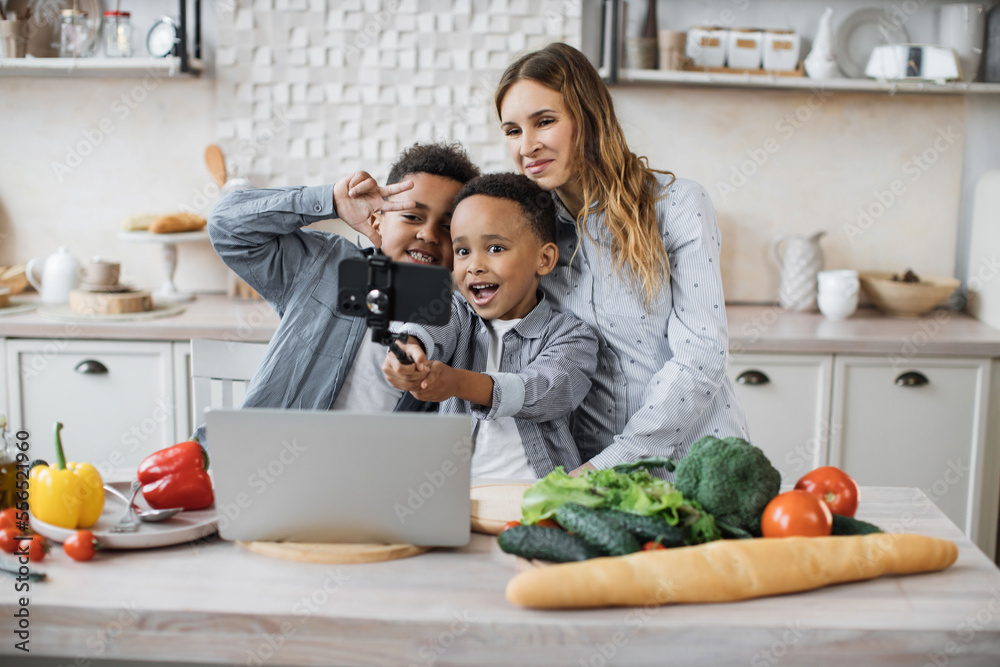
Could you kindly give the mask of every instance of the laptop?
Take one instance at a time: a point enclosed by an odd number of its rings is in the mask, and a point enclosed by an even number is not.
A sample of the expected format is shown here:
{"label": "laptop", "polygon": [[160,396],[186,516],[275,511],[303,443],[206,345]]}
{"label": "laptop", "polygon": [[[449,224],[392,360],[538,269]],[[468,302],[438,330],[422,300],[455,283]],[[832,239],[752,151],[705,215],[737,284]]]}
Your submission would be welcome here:
{"label": "laptop", "polygon": [[471,417],[416,413],[385,413],[363,414],[340,411],[308,411],[265,409],[208,410],[206,429],[220,536],[225,540],[401,544],[424,546],[463,546],[470,541]]}

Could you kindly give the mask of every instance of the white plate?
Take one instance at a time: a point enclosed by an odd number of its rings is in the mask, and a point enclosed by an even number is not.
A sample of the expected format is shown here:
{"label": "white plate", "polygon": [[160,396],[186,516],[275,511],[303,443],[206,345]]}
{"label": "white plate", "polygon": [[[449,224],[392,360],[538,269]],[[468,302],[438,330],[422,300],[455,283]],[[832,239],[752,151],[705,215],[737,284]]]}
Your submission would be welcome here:
{"label": "white plate", "polygon": [[908,43],[910,39],[905,27],[897,22],[892,15],[878,8],[868,8],[858,10],[849,15],[839,27],[836,36],[836,53],[837,63],[846,76],[853,78],[865,78],[864,70],[875,47],[884,44]]}
{"label": "white plate", "polygon": [[[135,533],[114,533],[109,531],[121,518],[125,510],[125,503],[111,494],[106,494],[104,510],[96,524],[89,528],[105,549],[143,549],[180,544],[196,540],[216,532],[217,518],[214,505],[202,510],[183,511],[167,520],[159,523],[142,522]],[[43,522],[30,515],[31,527],[38,533],[55,542],[62,543],[77,530],[63,528]],[[113,482],[108,484],[128,497],[130,482]],[[149,508],[140,492],[136,497],[136,507]]]}

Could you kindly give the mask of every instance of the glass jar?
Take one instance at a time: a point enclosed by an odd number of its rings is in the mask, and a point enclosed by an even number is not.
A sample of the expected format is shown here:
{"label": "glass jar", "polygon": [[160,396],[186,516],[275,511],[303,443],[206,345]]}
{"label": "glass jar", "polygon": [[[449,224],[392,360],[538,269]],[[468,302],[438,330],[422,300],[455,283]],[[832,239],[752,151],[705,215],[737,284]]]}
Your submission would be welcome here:
{"label": "glass jar", "polygon": [[104,51],[106,57],[130,57],[132,53],[132,27],[130,21],[130,12],[109,10],[104,12]]}
{"label": "glass jar", "polygon": [[8,434],[6,416],[0,413],[0,510],[6,509],[10,507],[16,507],[17,479],[18,470],[17,466],[15,445],[12,437]]}
{"label": "glass jar", "polygon": [[84,57],[89,55],[90,39],[90,30],[85,13],[74,9],[64,9],[61,13],[60,40],[59,57],[66,58]]}

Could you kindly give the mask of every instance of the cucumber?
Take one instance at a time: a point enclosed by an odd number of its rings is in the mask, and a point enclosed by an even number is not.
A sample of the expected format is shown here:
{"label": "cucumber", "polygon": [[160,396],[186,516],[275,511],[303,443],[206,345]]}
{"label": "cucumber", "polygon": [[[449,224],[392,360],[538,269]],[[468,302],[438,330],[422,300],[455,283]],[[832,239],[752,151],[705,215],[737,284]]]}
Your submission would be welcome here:
{"label": "cucumber", "polygon": [[624,555],[639,551],[642,547],[632,534],[602,516],[597,510],[574,503],[566,503],[557,509],[555,515],[556,522],[568,531],[573,532],[592,544],[599,547],[611,555]]}
{"label": "cucumber", "polygon": [[652,541],[658,541],[665,547],[675,547],[685,545],[685,536],[683,528],[669,524],[666,520],[659,516],[645,516],[612,509],[598,509],[597,513],[617,526],[626,530],[643,542]]}
{"label": "cucumber", "polygon": [[578,536],[570,535],[561,529],[532,525],[512,526],[498,535],[498,543],[502,550],[508,553],[530,559],[539,559],[557,562],[569,562],[580,561],[607,555],[599,549]]}
{"label": "cucumber", "polygon": [[883,531],[875,525],[849,517],[833,514],[832,535],[860,535],[882,533]]}

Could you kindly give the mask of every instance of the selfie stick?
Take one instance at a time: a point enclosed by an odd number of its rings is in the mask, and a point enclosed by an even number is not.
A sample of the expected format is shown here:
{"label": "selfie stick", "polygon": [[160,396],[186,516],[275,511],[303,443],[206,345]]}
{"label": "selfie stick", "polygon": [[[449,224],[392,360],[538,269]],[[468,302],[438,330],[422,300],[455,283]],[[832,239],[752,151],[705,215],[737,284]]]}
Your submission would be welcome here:
{"label": "selfie stick", "polygon": [[367,323],[372,333],[372,341],[387,346],[402,364],[413,364],[412,359],[397,345],[397,341],[404,342],[409,338],[406,334],[394,334],[389,331],[390,315],[392,309],[393,277],[391,260],[386,255],[372,255],[368,261],[368,291],[366,297],[366,306],[368,310]]}

